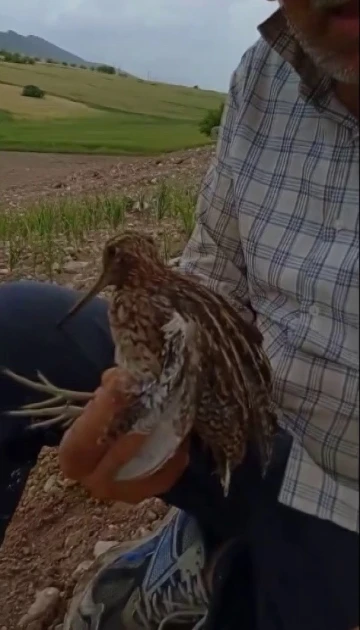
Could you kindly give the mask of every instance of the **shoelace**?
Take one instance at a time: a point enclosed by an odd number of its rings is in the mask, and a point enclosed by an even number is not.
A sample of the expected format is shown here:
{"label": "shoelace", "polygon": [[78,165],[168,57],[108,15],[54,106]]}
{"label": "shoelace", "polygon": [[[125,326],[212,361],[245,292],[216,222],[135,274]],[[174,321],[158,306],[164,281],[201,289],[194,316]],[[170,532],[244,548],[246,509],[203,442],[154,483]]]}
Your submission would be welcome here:
{"label": "shoelace", "polygon": [[[208,604],[208,595],[200,575],[190,575],[186,583],[175,583],[174,579],[171,577],[167,586],[156,592],[149,598],[144,598],[141,604],[138,606],[136,611],[140,621],[144,624],[144,627],[148,627],[155,622],[158,624],[158,630],[164,630],[170,621],[175,621],[179,624],[189,623],[189,619],[194,619],[195,625],[192,630],[200,630],[203,626],[205,622]],[[180,595],[182,602],[176,601]]]}

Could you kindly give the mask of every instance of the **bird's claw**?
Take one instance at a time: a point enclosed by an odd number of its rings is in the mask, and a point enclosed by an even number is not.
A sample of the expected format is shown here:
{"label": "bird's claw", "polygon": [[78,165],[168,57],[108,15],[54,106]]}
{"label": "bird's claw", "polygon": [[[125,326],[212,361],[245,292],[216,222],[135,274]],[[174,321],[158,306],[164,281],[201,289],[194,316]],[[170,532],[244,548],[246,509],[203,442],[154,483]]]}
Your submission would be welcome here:
{"label": "bird's claw", "polygon": [[[59,388],[54,385],[39,371],[37,374],[39,380],[37,382],[17,374],[6,368],[0,371],[6,376],[20,384],[25,386],[38,392],[50,395],[50,398],[42,401],[22,406],[20,409],[7,411],[5,415],[12,417],[34,418],[36,420],[29,425],[29,429],[33,430],[39,428],[47,428],[55,426],[60,426],[65,429],[69,427],[73,422],[83,411],[83,405],[93,398],[93,393],[75,391]],[[74,403],[83,403],[81,404],[72,404]]]}

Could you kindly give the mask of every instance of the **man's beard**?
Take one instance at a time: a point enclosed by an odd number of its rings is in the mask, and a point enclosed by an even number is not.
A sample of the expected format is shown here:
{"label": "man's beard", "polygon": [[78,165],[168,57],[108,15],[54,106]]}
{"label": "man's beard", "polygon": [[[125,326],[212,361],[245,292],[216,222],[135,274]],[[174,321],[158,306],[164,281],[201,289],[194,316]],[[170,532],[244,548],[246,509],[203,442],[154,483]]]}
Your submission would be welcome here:
{"label": "man's beard", "polygon": [[311,58],[317,68],[326,73],[331,78],[338,82],[350,84],[359,84],[359,76],[357,71],[353,68],[347,67],[338,59],[338,54],[322,50],[312,45],[302,33],[297,32],[291,24],[288,24],[304,52]]}
{"label": "man's beard", "polygon": [[[284,11],[289,27],[291,32],[298,42],[303,50],[312,60],[317,68],[324,72],[331,78],[338,82],[356,85],[359,83],[359,74],[357,69],[346,66],[344,61],[339,60],[339,54],[324,50],[320,47],[318,47],[306,37],[306,34],[302,33],[291,21],[287,16],[286,11]],[[329,9],[343,4],[348,0],[313,0],[312,4],[314,9]],[[280,6],[284,2],[280,0]]]}

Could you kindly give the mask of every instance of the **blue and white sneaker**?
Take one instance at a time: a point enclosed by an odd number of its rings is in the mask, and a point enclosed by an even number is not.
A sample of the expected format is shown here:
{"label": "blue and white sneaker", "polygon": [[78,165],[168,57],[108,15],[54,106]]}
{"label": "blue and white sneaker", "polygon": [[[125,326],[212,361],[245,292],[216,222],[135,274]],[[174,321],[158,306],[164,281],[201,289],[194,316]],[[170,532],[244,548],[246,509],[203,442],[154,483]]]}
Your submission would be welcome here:
{"label": "blue and white sneaker", "polygon": [[158,533],[139,543],[130,550],[124,551],[124,545],[112,548],[99,559],[101,565],[88,583],[75,594],[63,630],[165,630],[180,626],[190,630],[197,630],[204,625],[208,607],[208,593],[204,583],[205,549],[201,533],[195,519],[177,510],[173,517]]}

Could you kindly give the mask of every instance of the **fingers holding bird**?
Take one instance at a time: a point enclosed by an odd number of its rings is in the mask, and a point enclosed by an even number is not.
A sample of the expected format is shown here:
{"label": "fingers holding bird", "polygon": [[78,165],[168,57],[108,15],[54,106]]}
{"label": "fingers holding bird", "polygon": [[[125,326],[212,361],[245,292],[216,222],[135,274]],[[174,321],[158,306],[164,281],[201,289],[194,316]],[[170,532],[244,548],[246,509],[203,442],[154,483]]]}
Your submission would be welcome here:
{"label": "fingers holding bird", "polygon": [[94,497],[104,500],[115,500],[133,504],[164,493],[171,488],[184,471],[188,463],[189,441],[180,437],[174,441],[173,436],[163,445],[161,425],[152,432],[134,426],[127,430],[134,406],[139,402],[139,395],[147,384],[137,382],[131,373],[119,367],[112,367],[103,373],[99,387],[92,393],[74,392],[57,388],[42,375],[38,375],[40,381],[32,381],[6,370],[7,376],[36,391],[50,395],[50,399],[28,405],[14,412],[8,412],[8,416],[36,417],[35,423],[29,425],[29,430],[46,428],[54,423],[66,430],[59,447],[59,464],[64,475],[86,487]]}
{"label": "fingers holding bird", "polygon": [[134,430],[126,433],[114,432],[113,427],[119,424],[119,420],[131,402],[126,392],[131,390],[132,376],[119,368],[111,368],[103,374],[101,386],[96,390],[94,397],[86,406],[83,412],[64,436],[59,451],[59,458],[61,469],[66,476],[79,481],[89,490],[94,497],[101,499],[122,501],[128,503],[138,503],[145,499],[162,494],[171,488],[184,471],[188,463],[189,444],[186,438],[179,447],[164,463],[161,467],[152,472],[123,480],[117,480],[120,470],[142,453],[149,438],[148,434]]}

